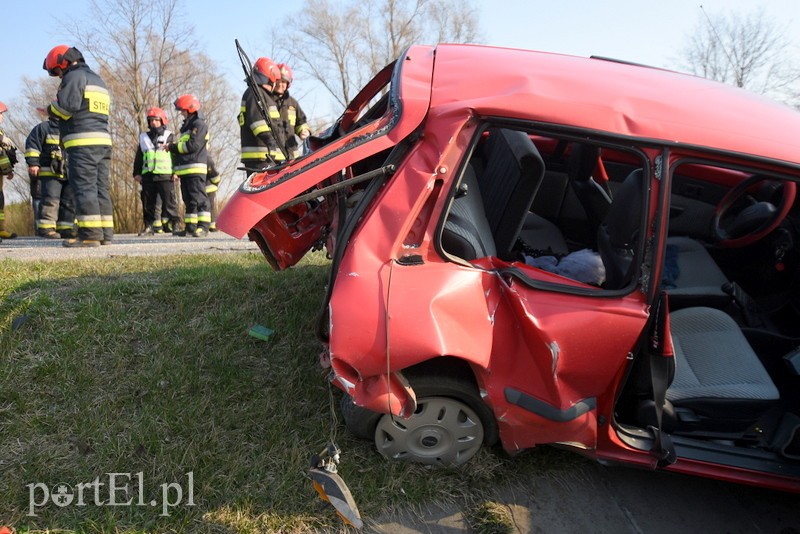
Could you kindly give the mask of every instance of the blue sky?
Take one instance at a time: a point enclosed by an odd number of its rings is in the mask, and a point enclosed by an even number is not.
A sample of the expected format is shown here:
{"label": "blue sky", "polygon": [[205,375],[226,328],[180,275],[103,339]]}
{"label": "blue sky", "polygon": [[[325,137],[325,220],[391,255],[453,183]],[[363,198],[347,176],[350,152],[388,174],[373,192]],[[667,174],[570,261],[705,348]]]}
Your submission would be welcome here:
{"label": "blue sky", "polygon": [[[543,50],[568,54],[608,56],[662,67],[677,68],[677,58],[688,34],[703,15],[701,4],[709,15],[731,12],[748,13],[758,6],[764,6],[768,16],[788,29],[786,34],[795,44],[795,56],[800,58],[800,0],[672,0],[659,2],[638,0],[493,0],[477,2],[485,44]],[[55,44],[70,44],[69,34],[58,25],[68,19],[77,20],[88,15],[89,0],[38,0],[34,2],[7,0],[3,3],[3,29],[0,33],[0,49],[4,50],[0,80],[0,101],[13,102],[21,93],[23,76],[35,78],[45,74],[41,67],[44,56]],[[195,26],[195,34],[205,52],[220,64],[232,87],[243,90],[242,75],[233,43],[237,37],[251,58],[270,53],[267,21],[280,21],[300,8],[301,2],[264,0],[189,0],[187,18]],[[313,92],[304,96],[303,104],[308,116],[329,113],[328,95]],[[297,93],[303,82],[302,74],[297,72]]]}

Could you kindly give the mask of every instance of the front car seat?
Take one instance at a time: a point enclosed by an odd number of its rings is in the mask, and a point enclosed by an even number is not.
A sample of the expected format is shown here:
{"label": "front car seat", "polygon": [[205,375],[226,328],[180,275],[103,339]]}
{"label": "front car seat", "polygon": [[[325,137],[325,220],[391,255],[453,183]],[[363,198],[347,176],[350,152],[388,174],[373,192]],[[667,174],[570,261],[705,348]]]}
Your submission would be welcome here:
{"label": "front car seat", "polygon": [[670,301],[674,308],[702,305],[722,308],[731,301],[730,295],[724,292],[722,287],[729,282],[725,275],[702,244],[696,240],[688,237],[669,237],[666,242],[667,246],[662,284],[670,297]]}
{"label": "front car seat", "polygon": [[756,354],[733,319],[721,310],[707,307],[691,307],[669,313],[675,361],[674,378],[667,389],[666,398],[672,405],[675,416],[671,424],[679,432],[703,431],[708,432],[742,433],[755,423],[759,418],[779,401],[779,392]]}
{"label": "front car seat", "polygon": [[597,238],[598,250],[601,256],[606,272],[606,279],[605,288],[610,289],[621,289],[629,283],[636,268],[635,255],[640,233],[643,199],[645,188],[643,169],[636,169],[628,175],[619,188],[602,224],[598,227]]}

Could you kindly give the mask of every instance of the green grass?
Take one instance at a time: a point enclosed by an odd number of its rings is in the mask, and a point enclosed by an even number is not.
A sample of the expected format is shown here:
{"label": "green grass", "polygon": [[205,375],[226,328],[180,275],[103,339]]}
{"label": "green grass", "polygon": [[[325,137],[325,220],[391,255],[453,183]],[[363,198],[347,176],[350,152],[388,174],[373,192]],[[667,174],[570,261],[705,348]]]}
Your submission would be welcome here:
{"label": "green grass", "polygon": [[[317,252],[287,272],[273,273],[259,254],[240,254],[46,262],[0,261],[0,523],[14,525],[19,531],[136,532],[298,532],[341,529],[341,523],[330,506],[318,499],[305,475],[310,455],[323,449],[333,431],[342,452],[341,473],[366,519],[398,509],[412,509],[430,501],[470,503],[498,486],[574,463],[577,456],[546,448],[512,458],[494,450],[484,450],[463,470],[429,470],[420,466],[389,463],[377,454],[370,443],[353,439],[339,420],[332,429],[329,385],[317,359],[322,347],[312,333],[329,272],[326,259]],[[86,506],[41,506],[29,517],[29,483],[84,485],[113,473],[143,474],[145,503],[156,498],[157,506],[95,506],[90,487]],[[178,482],[188,492],[187,473],[193,473],[194,506],[177,505],[162,517],[160,485]],[[265,325],[275,332],[267,342],[246,335],[253,324]],[[138,500],[139,492],[131,486],[131,494],[118,493],[116,501]],[[101,490],[101,500],[108,501],[108,491]],[[332,393],[338,407],[338,391]]]}
{"label": "green grass", "polygon": [[468,523],[472,531],[478,534],[509,534],[513,532],[514,528],[513,518],[508,508],[501,504],[491,501],[484,501],[468,511],[466,515]]}

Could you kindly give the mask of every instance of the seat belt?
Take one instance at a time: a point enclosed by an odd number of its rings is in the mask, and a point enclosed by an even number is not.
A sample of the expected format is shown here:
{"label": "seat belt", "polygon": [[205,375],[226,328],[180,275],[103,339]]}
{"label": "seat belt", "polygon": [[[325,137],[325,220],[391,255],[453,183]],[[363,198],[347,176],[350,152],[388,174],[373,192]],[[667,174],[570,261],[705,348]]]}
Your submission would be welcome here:
{"label": "seat belt", "polygon": [[650,452],[657,460],[657,467],[662,468],[675,463],[677,458],[671,438],[662,428],[663,407],[666,401],[666,392],[669,385],[671,371],[674,367],[674,350],[672,342],[669,320],[669,310],[667,292],[662,292],[656,302],[648,348],[648,354],[650,366],[651,382],[656,414],[656,427],[649,426],[648,430],[654,435],[654,442]]}

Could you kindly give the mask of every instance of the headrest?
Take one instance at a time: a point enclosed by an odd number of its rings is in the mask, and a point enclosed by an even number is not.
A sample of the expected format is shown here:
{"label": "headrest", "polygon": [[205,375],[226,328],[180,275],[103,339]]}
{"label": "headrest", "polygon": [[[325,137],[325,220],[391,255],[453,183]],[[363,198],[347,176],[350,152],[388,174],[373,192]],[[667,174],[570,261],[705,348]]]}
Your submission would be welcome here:
{"label": "headrest", "polygon": [[596,167],[600,151],[600,147],[578,143],[573,143],[567,163],[567,172],[570,180],[582,182],[590,179]]}

